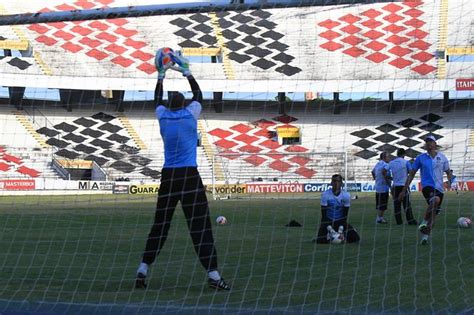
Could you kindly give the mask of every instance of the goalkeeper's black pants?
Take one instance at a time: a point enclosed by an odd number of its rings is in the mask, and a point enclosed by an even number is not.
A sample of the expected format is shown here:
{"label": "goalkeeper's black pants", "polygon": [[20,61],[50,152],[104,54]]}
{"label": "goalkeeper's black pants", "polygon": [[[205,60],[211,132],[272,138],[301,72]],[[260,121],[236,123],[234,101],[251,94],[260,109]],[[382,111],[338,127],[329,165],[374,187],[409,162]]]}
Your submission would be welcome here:
{"label": "goalkeeper's black pants", "polygon": [[331,225],[335,231],[338,231],[339,226],[344,226],[344,230],[345,240],[348,243],[352,243],[360,241],[360,236],[353,226],[349,224],[344,220],[337,220],[335,221],[322,221],[319,228],[316,242],[321,244],[330,243],[327,239],[327,226]]}
{"label": "goalkeeper's black pants", "polygon": [[211,223],[209,213],[208,202],[202,180],[196,167],[186,167],[182,168],[163,168],[162,173],[161,182],[159,190],[154,221],[146,243],[146,247],[143,257],[143,263],[152,264],[162,248],[167,238],[168,233],[173,215],[178,202],[180,201],[195,249],[202,265],[207,271],[217,270],[217,254],[215,249]]}
{"label": "goalkeeper's black pants", "polygon": [[408,190],[403,200],[401,201],[398,200],[398,197],[404,187],[402,186],[394,186],[393,192],[394,208],[394,213],[397,224],[403,224],[402,213],[402,204],[405,211],[407,223],[411,223],[415,222],[413,215],[412,206],[411,208],[410,194]]}

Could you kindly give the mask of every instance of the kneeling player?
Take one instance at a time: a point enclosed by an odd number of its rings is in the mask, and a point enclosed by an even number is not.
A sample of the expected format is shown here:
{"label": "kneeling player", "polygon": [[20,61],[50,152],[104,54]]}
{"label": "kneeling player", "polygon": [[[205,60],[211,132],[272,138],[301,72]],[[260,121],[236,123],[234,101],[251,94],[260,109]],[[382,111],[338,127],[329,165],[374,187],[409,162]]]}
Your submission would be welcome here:
{"label": "kneeling player", "polygon": [[327,236],[327,228],[330,224],[335,230],[338,230],[340,225],[344,227],[344,234],[346,242],[351,243],[360,241],[359,233],[347,222],[348,213],[351,199],[350,194],[342,189],[343,179],[341,175],[336,174],[331,177],[331,184],[332,188],[325,191],[321,197],[321,222],[316,240],[317,243],[329,243]]}

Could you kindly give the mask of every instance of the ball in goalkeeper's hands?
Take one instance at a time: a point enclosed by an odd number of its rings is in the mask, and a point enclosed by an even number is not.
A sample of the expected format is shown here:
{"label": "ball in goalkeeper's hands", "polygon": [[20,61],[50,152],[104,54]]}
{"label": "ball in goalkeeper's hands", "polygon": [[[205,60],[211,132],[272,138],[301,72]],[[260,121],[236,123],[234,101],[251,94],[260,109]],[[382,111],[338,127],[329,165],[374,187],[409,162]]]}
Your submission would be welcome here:
{"label": "ball in goalkeeper's hands", "polygon": [[158,49],[155,56],[155,64],[156,68],[160,73],[160,69],[161,71],[165,71],[171,67],[175,64],[172,57],[174,53],[174,50],[168,47],[164,47],[159,49]]}

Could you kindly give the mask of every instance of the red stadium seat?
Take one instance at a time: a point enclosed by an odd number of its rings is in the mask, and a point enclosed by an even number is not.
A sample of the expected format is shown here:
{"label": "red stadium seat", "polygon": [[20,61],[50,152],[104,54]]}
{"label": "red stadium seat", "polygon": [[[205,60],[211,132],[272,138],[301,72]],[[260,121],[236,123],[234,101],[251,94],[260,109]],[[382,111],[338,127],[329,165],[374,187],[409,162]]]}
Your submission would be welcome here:
{"label": "red stadium seat", "polygon": [[12,155],[6,154],[3,155],[3,160],[17,164],[21,164],[22,163],[22,159],[18,157]]}
{"label": "red stadium seat", "polygon": [[38,171],[34,169],[26,167],[27,166],[20,166],[17,170],[19,173],[33,177],[38,177],[41,172]]}

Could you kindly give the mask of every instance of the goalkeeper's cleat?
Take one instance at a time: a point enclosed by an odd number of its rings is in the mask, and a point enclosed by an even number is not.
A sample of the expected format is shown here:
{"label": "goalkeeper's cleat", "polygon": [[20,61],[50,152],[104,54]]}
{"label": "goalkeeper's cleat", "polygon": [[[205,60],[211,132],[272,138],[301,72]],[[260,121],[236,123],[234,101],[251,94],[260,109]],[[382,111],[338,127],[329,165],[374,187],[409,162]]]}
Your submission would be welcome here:
{"label": "goalkeeper's cleat", "polygon": [[429,244],[429,240],[428,235],[423,235],[422,239],[420,243],[422,245],[427,245]]}
{"label": "goalkeeper's cleat", "polygon": [[146,276],[142,273],[138,273],[135,282],[135,288],[140,289],[146,289],[147,285],[145,281],[146,280]]}
{"label": "goalkeeper's cleat", "polygon": [[229,285],[225,282],[223,278],[222,278],[219,280],[214,280],[210,278],[208,278],[208,286],[213,289],[220,290],[228,291],[231,289]]}
{"label": "goalkeeper's cleat", "polygon": [[427,224],[423,222],[423,223],[420,224],[418,228],[418,231],[423,234],[429,234],[430,230],[430,229]]}
{"label": "goalkeeper's cleat", "polygon": [[377,224],[388,224],[388,220],[387,222],[382,216],[382,218],[378,218],[376,221]]}
{"label": "goalkeeper's cleat", "polygon": [[408,225],[418,225],[418,222],[415,220],[411,220],[413,221],[408,221]]}

